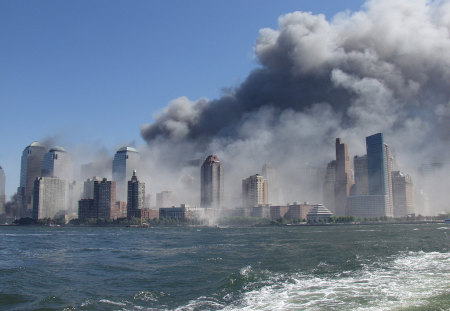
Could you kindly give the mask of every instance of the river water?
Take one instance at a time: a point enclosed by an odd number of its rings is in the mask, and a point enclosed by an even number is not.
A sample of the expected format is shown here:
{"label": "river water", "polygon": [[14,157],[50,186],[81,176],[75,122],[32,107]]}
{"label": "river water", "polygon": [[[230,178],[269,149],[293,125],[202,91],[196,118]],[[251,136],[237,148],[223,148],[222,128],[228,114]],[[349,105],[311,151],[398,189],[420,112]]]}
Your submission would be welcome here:
{"label": "river water", "polygon": [[422,225],[387,225],[299,226],[240,228],[200,228],[178,227],[134,228],[102,227],[0,227],[0,310],[450,310],[450,225],[438,224]]}

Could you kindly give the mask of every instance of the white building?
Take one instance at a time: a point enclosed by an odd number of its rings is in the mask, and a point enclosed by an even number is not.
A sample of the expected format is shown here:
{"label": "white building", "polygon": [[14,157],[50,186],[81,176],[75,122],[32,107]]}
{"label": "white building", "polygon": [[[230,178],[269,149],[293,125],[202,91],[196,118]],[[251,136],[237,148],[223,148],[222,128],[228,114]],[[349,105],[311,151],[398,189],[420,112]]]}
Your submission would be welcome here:
{"label": "white building", "polygon": [[248,207],[256,207],[260,205],[268,205],[268,183],[266,179],[262,176],[258,174],[249,177],[243,180],[242,181],[242,192],[243,206]]}
{"label": "white building", "polygon": [[40,177],[35,179],[34,186],[33,209],[33,219],[53,218],[52,219],[67,215],[67,200],[66,196],[67,192],[67,181],[56,177]]}
{"label": "white building", "polygon": [[70,155],[64,148],[59,146],[55,146],[50,149],[48,153],[45,154],[42,162],[41,169],[42,173],[41,174],[42,177],[57,177],[63,179],[67,181],[72,181],[73,171],[72,159]]}
{"label": "white building", "polygon": [[317,204],[308,212],[307,217],[307,222],[310,223],[326,223],[330,222],[333,213],[321,204]]}

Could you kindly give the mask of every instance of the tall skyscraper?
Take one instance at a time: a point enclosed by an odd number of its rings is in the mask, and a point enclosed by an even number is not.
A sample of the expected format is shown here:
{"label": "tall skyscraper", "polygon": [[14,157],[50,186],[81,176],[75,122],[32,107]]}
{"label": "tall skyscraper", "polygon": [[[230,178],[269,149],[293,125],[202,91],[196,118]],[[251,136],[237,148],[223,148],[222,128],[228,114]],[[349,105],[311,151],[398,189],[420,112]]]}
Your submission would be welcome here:
{"label": "tall skyscraper", "polygon": [[116,183],[113,181],[109,181],[104,177],[103,180],[94,182],[94,207],[97,212],[97,218],[105,220],[108,220],[112,218],[112,210],[114,209],[116,198]]}
{"label": "tall skyscraper", "polygon": [[43,159],[41,168],[43,177],[57,177],[71,182],[73,173],[72,172],[73,169],[72,164],[72,160],[70,155],[64,148],[59,146],[55,146],[50,149],[48,153],[45,154]]}
{"label": "tall skyscraper", "polygon": [[336,161],[334,160],[327,164],[327,166],[324,178],[323,189],[323,200],[324,204],[329,210],[334,212],[335,208],[334,199],[335,201],[335,194],[336,170]]}
{"label": "tall skyscraper", "polygon": [[136,217],[141,218],[141,212],[145,207],[145,183],[139,181],[136,175],[136,171],[134,171],[131,180],[128,181],[128,190],[127,213],[127,218]]}
{"label": "tall skyscraper", "polygon": [[139,170],[140,156],[138,152],[135,148],[129,147],[123,147],[118,150],[115,155],[112,166],[112,179],[116,182],[117,186],[117,199],[124,202],[127,198],[127,181],[131,179],[134,170]]}
{"label": "tall skyscraper", "polygon": [[34,182],[36,178],[41,176],[41,166],[44,156],[46,152],[46,148],[38,142],[34,142],[25,148],[22,154],[21,162],[20,185],[17,192],[18,196],[18,201],[20,208],[26,213],[21,216],[31,216],[31,212],[33,207],[32,203]]}
{"label": "tall skyscraper", "polygon": [[201,167],[201,206],[206,207],[219,208],[223,203],[224,186],[223,179],[223,167],[219,159],[216,155],[209,155],[203,163]]}
{"label": "tall skyscraper", "polygon": [[242,180],[242,195],[243,203],[244,207],[256,207],[260,205],[268,204],[268,183],[266,179],[262,176],[258,174],[250,176],[246,179]]}
{"label": "tall skyscraper", "polygon": [[387,216],[390,217],[394,216],[392,206],[392,189],[391,172],[393,165],[393,158],[389,148],[384,142],[383,133],[379,133],[366,137],[367,161],[368,187],[368,195],[355,195],[350,198],[350,214],[359,217],[366,217],[370,218]]}
{"label": "tall skyscraper", "polygon": [[6,211],[5,210],[6,199],[5,190],[6,179],[4,171],[0,165],[0,215],[5,214]]}
{"label": "tall skyscraper", "polygon": [[412,180],[410,176],[399,171],[393,171],[392,174],[393,201],[394,217],[403,217],[414,213],[413,198],[413,185]]}
{"label": "tall skyscraper", "polygon": [[369,195],[368,176],[367,159],[367,155],[363,155],[365,156],[355,156],[354,159],[354,171],[355,177],[356,191],[356,195]]}
{"label": "tall skyscraper", "polygon": [[348,153],[348,149],[347,144],[344,144],[340,138],[337,138],[335,147],[336,151],[336,161],[335,202],[335,214],[338,216],[346,216],[348,213],[348,198],[353,182],[350,160]]}
{"label": "tall skyscraper", "polygon": [[50,218],[52,219],[62,217],[67,214],[67,200],[66,196],[67,192],[67,181],[56,177],[40,177],[35,179],[34,186],[33,211],[33,218],[36,219]]}

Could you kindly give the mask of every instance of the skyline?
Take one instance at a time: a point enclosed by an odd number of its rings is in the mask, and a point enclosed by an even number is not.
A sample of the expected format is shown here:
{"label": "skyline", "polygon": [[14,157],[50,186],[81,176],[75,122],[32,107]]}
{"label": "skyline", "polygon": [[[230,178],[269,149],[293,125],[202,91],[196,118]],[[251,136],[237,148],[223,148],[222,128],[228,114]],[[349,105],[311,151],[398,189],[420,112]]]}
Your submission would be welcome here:
{"label": "skyline", "polygon": [[[73,3],[52,1],[29,3],[17,1],[3,1],[0,5],[0,37],[5,44],[1,51],[0,98],[2,113],[1,132],[11,135],[3,135],[0,150],[0,164],[6,172],[6,192],[9,198],[19,186],[20,156],[24,148],[32,142],[50,140],[74,153],[80,150],[92,148],[92,157],[98,150],[105,149],[111,154],[124,145],[144,146],[139,129],[142,124],[152,122],[152,115],[159,112],[171,101],[181,95],[193,100],[204,97],[213,99],[220,97],[223,88],[234,87],[243,81],[251,70],[260,66],[252,50],[260,28],[276,27],[279,16],[297,10],[325,14],[328,20],[343,10],[357,11],[364,1],[345,1],[334,5],[321,0],[312,4],[306,1],[293,1],[281,3],[266,1],[230,2],[226,4],[202,2],[195,8],[181,1],[174,3],[140,1],[129,4],[102,1]],[[126,108],[140,113],[125,115],[122,108],[126,103]],[[208,27],[204,27],[204,21],[209,22]],[[106,120],[111,126],[102,125]],[[256,6],[259,14],[253,14]],[[207,38],[215,38],[212,43]],[[107,109],[114,110],[102,114]]]}
{"label": "skyline", "polygon": [[[20,132],[33,132],[33,138],[47,146],[62,145],[71,155],[76,169],[83,165],[83,177],[97,176],[110,177],[112,156],[122,146],[136,147],[145,165],[138,173],[152,193],[170,190],[194,201],[200,176],[193,164],[211,154],[217,154],[226,167],[225,188],[230,190],[224,201],[238,202],[239,185],[231,181],[260,172],[263,163],[273,163],[283,178],[284,201],[304,200],[319,201],[318,184],[311,183],[333,157],[332,141],[339,136],[351,147],[350,156],[363,154],[365,146],[359,137],[384,132],[400,170],[409,172],[414,180],[429,166],[426,176],[417,186],[433,199],[433,212],[448,210],[446,186],[450,183],[448,154],[450,125],[450,71],[450,37],[450,3],[438,1],[373,0],[354,10],[327,15],[305,10],[285,13],[252,31],[251,39],[242,39],[253,19],[234,7],[242,18],[241,23],[219,5],[214,12],[222,13],[209,28],[204,26],[209,14],[194,8],[187,9],[177,18],[150,18],[146,12],[161,12],[145,2],[138,15],[134,4],[114,14],[100,15],[91,26],[90,19],[78,19],[94,12],[85,9],[86,3],[68,5],[75,16],[68,15],[59,29],[21,27],[34,35],[28,40],[11,31],[13,39],[29,43],[43,34],[51,54],[42,54],[42,44],[27,50],[31,59],[22,59],[23,53],[16,53],[26,69],[36,54],[58,62],[53,68],[48,62],[34,62],[42,68],[32,85],[39,93],[28,92],[31,88],[16,89],[3,85],[18,97],[32,96],[33,109],[21,109],[15,116],[19,122],[5,115],[13,124],[3,133],[14,133],[6,138],[20,142]],[[244,67],[234,70],[230,49],[236,49],[240,38],[246,42],[248,63],[253,69],[213,95],[202,93],[208,98],[176,93],[178,81],[194,84],[201,92],[209,86],[197,79],[215,80],[210,75],[224,77],[229,73],[235,74]],[[144,89],[152,96],[163,90],[173,97],[160,107],[122,100],[121,94],[136,94],[147,78],[137,73],[155,74],[157,78]],[[92,95],[84,92],[86,84],[102,101],[76,104],[62,101],[47,105],[34,95],[46,95],[50,99],[74,89],[73,100]],[[72,44],[77,32],[66,32],[75,25],[87,31],[76,47]],[[190,29],[185,18],[204,13],[196,22],[205,32]],[[151,33],[150,40],[145,25],[163,26],[163,38]],[[206,64],[210,74],[191,75],[184,68],[199,68]],[[45,26],[61,20],[60,15],[42,17]],[[8,188],[15,188],[8,166],[4,163]],[[59,121],[74,128],[69,131],[55,129]],[[45,78],[50,70],[59,71],[50,84]],[[58,88],[66,77],[82,84],[64,84],[67,88]],[[114,85],[112,93],[99,87],[103,84],[112,87],[111,81],[123,83]],[[10,71],[10,82],[26,70]],[[3,145],[12,159],[14,154],[6,139]],[[53,135],[36,138],[44,127]],[[130,23],[119,23],[125,15],[134,17]],[[220,45],[220,54],[205,48]],[[176,75],[165,75],[169,67],[177,70]],[[209,62],[228,69],[216,70]],[[159,56],[160,47],[170,50]],[[39,25],[32,17],[28,20],[34,26]],[[225,18],[233,27],[220,23]],[[199,44],[190,41],[194,37],[200,40]],[[75,64],[77,71],[66,70]],[[125,68],[140,70],[133,74]],[[107,42],[121,43],[120,48]],[[56,58],[55,51],[64,52]],[[94,3],[100,9],[103,3]]]}

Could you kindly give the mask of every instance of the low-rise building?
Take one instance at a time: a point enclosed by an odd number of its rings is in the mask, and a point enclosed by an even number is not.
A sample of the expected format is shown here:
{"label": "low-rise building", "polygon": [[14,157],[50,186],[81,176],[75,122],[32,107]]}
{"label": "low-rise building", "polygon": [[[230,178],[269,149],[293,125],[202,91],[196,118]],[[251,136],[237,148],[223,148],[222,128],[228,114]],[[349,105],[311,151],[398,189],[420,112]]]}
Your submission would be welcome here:
{"label": "low-rise building", "polygon": [[331,220],[332,215],[334,214],[321,204],[316,204],[307,214],[306,218],[308,223],[329,223]]}

